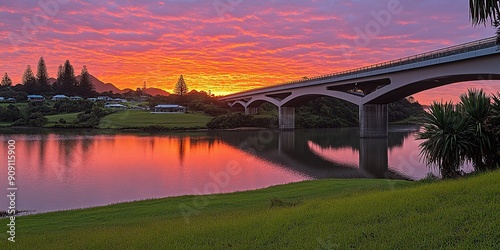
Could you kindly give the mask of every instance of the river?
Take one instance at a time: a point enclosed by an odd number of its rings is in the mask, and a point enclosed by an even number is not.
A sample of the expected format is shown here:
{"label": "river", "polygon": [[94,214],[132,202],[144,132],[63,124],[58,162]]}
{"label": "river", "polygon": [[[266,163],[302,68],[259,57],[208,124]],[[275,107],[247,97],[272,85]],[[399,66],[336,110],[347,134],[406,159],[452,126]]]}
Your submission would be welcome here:
{"label": "river", "polygon": [[[93,131],[69,131],[41,132],[5,131],[0,134],[0,158],[2,162],[0,176],[3,191],[7,196],[7,141],[15,140],[16,167],[17,209],[44,212],[98,206],[121,202],[190,194],[221,193],[257,189],[275,185],[312,179],[331,178],[382,178],[419,180],[431,173],[438,174],[420,161],[418,145],[415,134],[419,126],[390,126],[388,139],[360,139],[358,128],[282,131],[259,130],[251,131],[207,131],[165,134],[104,134]],[[7,199],[0,199],[0,210],[6,210]]]}

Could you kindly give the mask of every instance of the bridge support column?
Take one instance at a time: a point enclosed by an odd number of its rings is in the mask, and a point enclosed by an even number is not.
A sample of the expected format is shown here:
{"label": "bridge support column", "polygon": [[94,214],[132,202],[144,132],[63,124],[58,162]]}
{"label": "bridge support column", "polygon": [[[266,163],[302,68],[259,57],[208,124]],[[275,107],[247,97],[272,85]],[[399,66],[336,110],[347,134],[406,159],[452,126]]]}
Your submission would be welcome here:
{"label": "bridge support column", "polygon": [[359,169],[369,174],[373,177],[378,178],[385,178],[388,170],[388,138],[360,138],[359,164]]}
{"label": "bridge support column", "polygon": [[285,153],[288,152],[292,152],[292,154],[295,150],[295,132],[290,130],[286,131],[280,131],[278,135],[279,135],[278,142],[278,150],[279,154]]}
{"label": "bridge support column", "polygon": [[360,105],[359,110],[360,137],[365,138],[388,137],[388,104],[368,104],[366,105]]}
{"label": "bridge support column", "polygon": [[245,107],[245,114],[250,115],[256,115],[258,113],[258,109],[256,108],[249,107]]}
{"label": "bridge support column", "polygon": [[294,129],[295,127],[295,108],[293,107],[279,107],[279,128],[282,129]]}

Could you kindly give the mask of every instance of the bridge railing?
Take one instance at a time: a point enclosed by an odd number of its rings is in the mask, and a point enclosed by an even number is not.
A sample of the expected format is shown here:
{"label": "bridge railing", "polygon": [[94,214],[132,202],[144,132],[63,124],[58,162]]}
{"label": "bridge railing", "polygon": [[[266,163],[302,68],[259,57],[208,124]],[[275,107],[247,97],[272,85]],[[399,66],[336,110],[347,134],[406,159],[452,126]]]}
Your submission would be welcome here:
{"label": "bridge railing", "polygon": [[[453,55],[469,52],[496,46],[496,37],[492,37],[488,38],[466,43],[445,48],[423,53],[398,59],[384,62],[350,70],[324,75],[303,79],[286,82],[251,90],[252,91],[287,85],[292,84],[324,79],[331,78],[335,78],[363,73],[383,69],[404,65],[410,64]],[[239,93],[250,92],[248,91],[244,91]]]}

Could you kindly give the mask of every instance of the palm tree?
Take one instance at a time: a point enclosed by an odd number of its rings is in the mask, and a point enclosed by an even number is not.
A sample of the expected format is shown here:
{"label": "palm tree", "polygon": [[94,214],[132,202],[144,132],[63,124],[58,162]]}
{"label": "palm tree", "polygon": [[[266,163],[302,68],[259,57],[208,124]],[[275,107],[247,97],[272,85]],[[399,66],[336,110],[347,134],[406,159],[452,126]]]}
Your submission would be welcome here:
{"label": "palm tree", "polygon": [[467,159],[467,152],[473,145],[469,139],[470,135],[468,132],[468,123],[455,108],[453,104],[448,102],[443,104],[434,102],[430,108],[430,113],[426,114],[425,123],[423,130],[417,134],[417,139],[426,140],[419,146],[421,150],[420,156],[424,158],[427,164],[437,166],[440,171],[443,178],[455,177],[460,175],[460,167]]}
{"label": "palm tree", "polygon": [[474,25],[482,24],[486,24],[489,19],[492,23],[497,22],[500,16],[500,0],[469,0],[470,10],[470,17]]}
{"label": "palm tree", "polygon": [[468,158],[471,159],[476,170],[483,171],[491,168],[494,161],[492,158],[492,154],[495,144],[495,139],[491,133],[487,129],[487,124],[490,117],[491,98],[487,96],[483,90],[469,89],[467,93],[460,96],[461,101],[457,107],[463,118],[468,124],[468,132],[471,135],[469,140],[473,143],[474,146],[469,148],[467,154]]}
{"label": "palm tree", "polygon": [[493,148],[493,153],[492,157],[495,162],[493,163],[492,168],[500,168],[500,92],[496,92],[498,93],[496,95],[492,95],[491,112],[490,119],[489,117],[488,124],[488,129],[490,133],[494,139],[495,144]]}

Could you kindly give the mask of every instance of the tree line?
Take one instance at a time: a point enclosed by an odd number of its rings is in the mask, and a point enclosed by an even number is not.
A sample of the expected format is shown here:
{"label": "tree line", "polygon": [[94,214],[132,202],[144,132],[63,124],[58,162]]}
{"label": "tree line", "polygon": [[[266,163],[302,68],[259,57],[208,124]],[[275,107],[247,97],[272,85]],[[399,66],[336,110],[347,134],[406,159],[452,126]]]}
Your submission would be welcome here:
{"label": "tree line", "polygon": [[[28,65],[22,76],[22,81],[21,85],[16,85],[16,90],[24,92],[28,94],[63,94],[69,96],[77,95],[83,97],[88,97],[95,96],[97,93],[91,79],[90,74],[84,65],[81,72],[81,78],[78,82],[74,73],[74,69],[69,60],[66,60],[65,63],[59,66],[56,81],[52,84],[50,84],[49,79],[50,79],[44,59],[41,57],[38,63],[36,76],[34,73],[30,65]],[[5,73],[2,79],[0,86],[3,89],[13,87],[11,78]]]}

